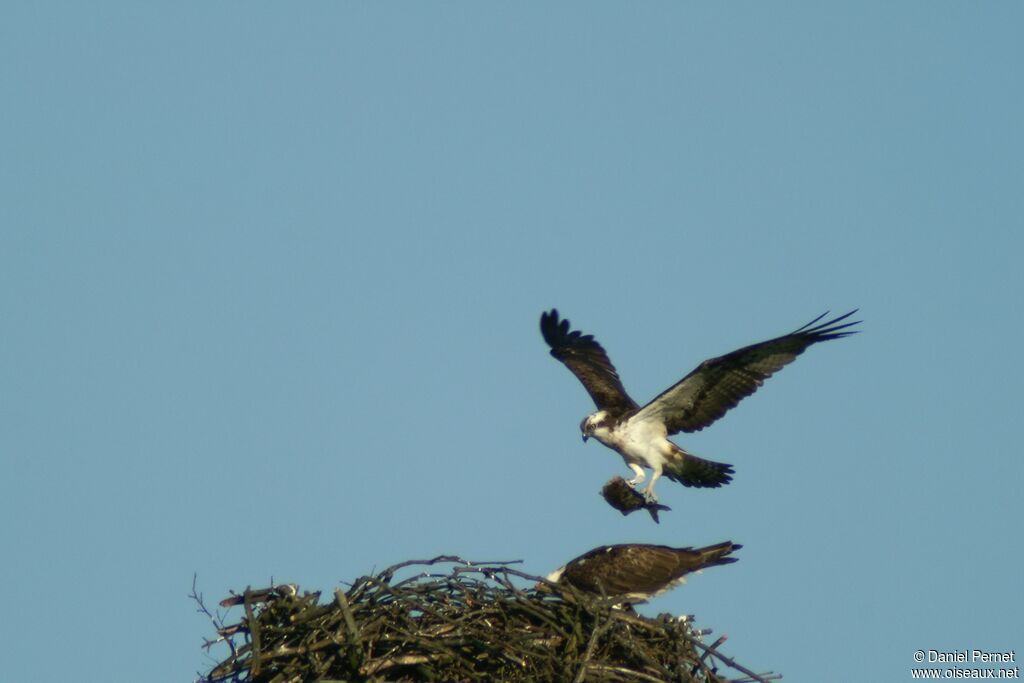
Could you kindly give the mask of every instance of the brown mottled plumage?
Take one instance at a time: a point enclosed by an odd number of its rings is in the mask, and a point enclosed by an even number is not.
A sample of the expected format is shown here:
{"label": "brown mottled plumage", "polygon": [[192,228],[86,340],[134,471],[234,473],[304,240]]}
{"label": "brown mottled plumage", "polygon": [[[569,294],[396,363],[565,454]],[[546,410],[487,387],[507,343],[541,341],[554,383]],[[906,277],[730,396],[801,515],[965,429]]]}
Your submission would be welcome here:
{"label": "brown mottled plumage", "polygon": [[703,548],[674,548],[662,545],[638,544],[613,545],[594,549],[574,559],[547,577],[549,581],[572,586],[579,590],[635,602],[647,600],[683,582],[686,575],[708,567],[732,563],[738,560],[728,555],[743,546],[728,541]]}

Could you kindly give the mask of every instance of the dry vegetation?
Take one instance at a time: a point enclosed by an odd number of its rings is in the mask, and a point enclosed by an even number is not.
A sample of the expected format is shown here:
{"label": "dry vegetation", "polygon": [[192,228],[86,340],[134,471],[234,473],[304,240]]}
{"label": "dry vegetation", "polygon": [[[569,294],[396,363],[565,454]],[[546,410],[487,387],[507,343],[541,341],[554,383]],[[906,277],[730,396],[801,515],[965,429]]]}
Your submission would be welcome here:
{"label": "dry vegetation", "polygon": [[[193,595],[201,611],[211,618],[218,635],[204,646],[224,651],[223,658],[199,679],[204,683],[277,683],[361,681],[498,681],[563,682],[604,681],[611,683],[675,681],[679,682],[762,681],[778,678],[776,674],[754,674],[717,650],[724,638],[708,646],[701,638],[709,632],[694,629],[690,619],[662,615],[653,620],[613,606],[607,599],[582,594],[517,571],[504,562],[472,563],[446,556],[431,560],[406,562],[356,580],[346,592],[339,590],[322,605],[320,593],[299,594],[294,586],[286,585],[260,590],[247,590],[223,601],[221,606],[241,609],[229,625],[227,615],[210,613],[195,590]],[[416,570],[420,572],[399,580],[395,575]]]}

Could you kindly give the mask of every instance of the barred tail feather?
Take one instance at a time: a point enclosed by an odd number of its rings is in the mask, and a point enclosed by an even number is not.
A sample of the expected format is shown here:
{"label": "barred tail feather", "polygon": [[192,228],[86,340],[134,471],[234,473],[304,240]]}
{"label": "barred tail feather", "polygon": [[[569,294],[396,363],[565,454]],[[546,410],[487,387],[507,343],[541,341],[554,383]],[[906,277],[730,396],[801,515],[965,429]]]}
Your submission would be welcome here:
{"label": "barred tail feather", "polygon": [[722,543],[711,546],[696,549],[696,552],[700,554],[702,568],[727,564],[736,562],[738,558],[729,556],[733,551],[741,549],[742,545],[727,541]]}
{"label": "barred tail feather", "polygon": [[705,488],[716,488],[730,483],[734,472],[732,465],[705,460],[689,453],[680,448],[673,459],[664,468],[663,475],[688,487]]}

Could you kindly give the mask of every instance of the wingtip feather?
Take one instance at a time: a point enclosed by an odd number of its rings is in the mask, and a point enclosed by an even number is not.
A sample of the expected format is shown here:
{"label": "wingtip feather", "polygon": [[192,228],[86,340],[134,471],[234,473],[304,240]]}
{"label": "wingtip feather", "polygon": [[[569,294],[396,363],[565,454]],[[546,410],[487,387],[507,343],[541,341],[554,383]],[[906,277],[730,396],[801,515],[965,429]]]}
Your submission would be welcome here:
{"label": "wingtip feather", "polygon": [[552,308],[550,311],[542,312],[540,323],[540,330],[545,341],[550,347],[554,348],[557,344],[559,336],[564,337],[565,332],[568,328],[568,320],[560,320],[557,308]]}
{"label": "wingtip feather", "polygon": [[858,330],[847,329],[862,322],[858,320],[843,322],[858,312],[858,308],[821,323],[818,322],[829,315],[829,310],[790,334],[811,337],[816,341],[825,341],[840,338],[861,332]]}

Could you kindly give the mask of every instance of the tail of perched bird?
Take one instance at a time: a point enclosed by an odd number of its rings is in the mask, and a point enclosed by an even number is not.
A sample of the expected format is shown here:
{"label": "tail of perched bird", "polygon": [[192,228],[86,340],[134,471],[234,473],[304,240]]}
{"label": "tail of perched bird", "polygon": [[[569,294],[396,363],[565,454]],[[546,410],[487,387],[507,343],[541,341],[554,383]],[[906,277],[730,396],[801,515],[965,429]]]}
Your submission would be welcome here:
{"label": "tail of perched bird", "polygon": [[703,459],[691,454],[676,445],[676,451],[664,466],[663,475],[688,487],[707,488],[716,488],[729,483],[732,479],[734,472],[732,465]]}
{"label": "tail of perched bird", "polygon": [[722,565],[735,562],[739,559],[729,555],[734,551],[740,549],[742,545],[727,541],[721,543],[696,549],[681,549],[680,552],[688,551],[689,556],[696,559],[695,568],[688,571],[695,571],[706,567]]}

